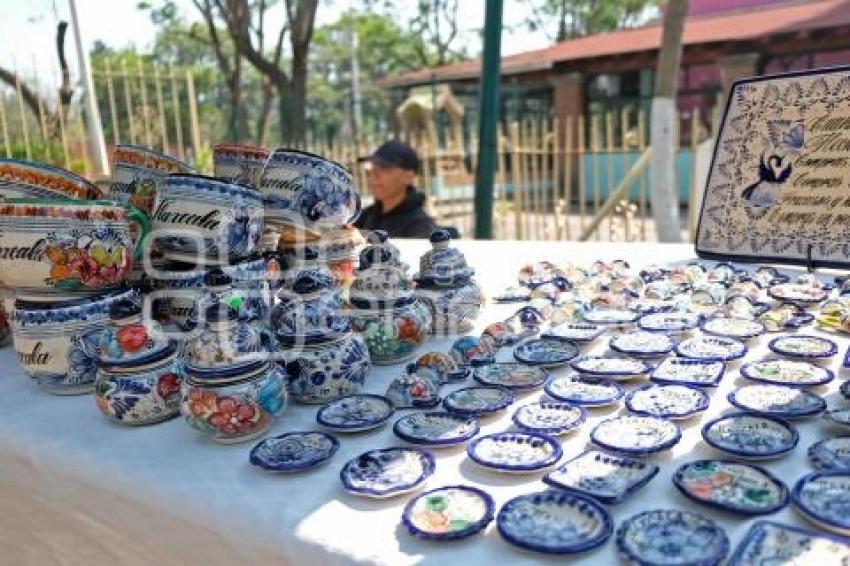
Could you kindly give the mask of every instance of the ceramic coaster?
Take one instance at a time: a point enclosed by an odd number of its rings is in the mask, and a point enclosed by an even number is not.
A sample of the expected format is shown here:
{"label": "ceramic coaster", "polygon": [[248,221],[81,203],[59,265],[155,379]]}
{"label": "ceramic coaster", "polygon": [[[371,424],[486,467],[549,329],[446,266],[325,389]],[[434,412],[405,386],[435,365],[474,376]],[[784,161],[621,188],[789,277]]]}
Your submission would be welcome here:
{"label": "ceramic coaster", "polygon": [[791,303],[783,303],[767,308],[764,312],[758,315],[758,320],[764,324],[767,332],[778,332],[784,330],[791,330],[800,328],[802,326],[810,324],[814,321],[814,315],[806,312],[804,308],[799,305]]}
{"label": "ceramic coaster", "polygon": [[827,472],[836,471],[850,471],[850,436],[839,436],[818,441],[809,447],[808,452],[808,456],[812,466],[818,470]]}
{"label": "ceramic coaster", "polygon": [[573,342],[591,342],[605,332],[605,327],[599,325],[584,323],[565,322],[555,326],[543,333],[543,338],[553,338],[565,340]]}
{"label": "ceramic coaster", "polygon": [[647,373],[652,369],[650,365],[640,359],[606,356],[585,356],[572,361],[571,366],[575,371],[587,376],[596,377],[602,377],[619,381],[629,380]]}
{"label": "ceramic coaster", "polygon": [[[728,566],[756,566],[774,564],[792,566],[796,564],[806,566],[813,560],[819,565],[841,565],[850,564],[850,543],[844,538],[815,533],[799,528],[768,521],[757,521],[746,534],[729,560]],[[797,556],[802,561],[796,561]]]}
{"label": "ceramic coaster", "polygon": [[826,401],[818,395],[798,388],[768,384],[753,384],[740,387],[730,392],[726,397],[730,404],[742,410],[758,414],[788,419],[794,419],[817,415],[823,412],[826,408]]}
{"label": "ceramic coaster", "polygon": [[443,399],[443,407],[450,412],[457,414],[474,416],[499,411],[510,405],[514,400],[510,390],[500,387],[489,387],[482,386],[462,388],[452,392]]}
{"label": "ceramic coaster", "polygon": [[850,536],[850,471],[833,472],[809,474],[799,479],[794,486],[791,492],[791,498],[795,508],[799,511],[802,516],[818,527],[845,536]]}
{"label": "ceramic coaster", "polygon": [[718,336],[709,336],[704,335],[686,340],[678,344],[675,348],[676,353],[682,357],[690,359],[697,359],[705,361],[720,361],[725,362],[742,358],[747,353],[747,347],[740,341],[730,338]]}
{"label": "ceramic coaster", "polygon": [[768,291],[768,295],[772,298],[781,301],[786,301],[806,305],[812,305],[820,302],[826,299],[828,294],[826,290],[806,284],[788,283],[772,286]]}
{"label": "ceramic coaster", "polygon": [[823,413],[823,418],[830,424],[846,429],[850,428],[850,407],[846,406],[842,406],[829,409]]}
{"label": "ceramic coaster", "polygon": [[462,443],[476,435],[479,431],[479,426],[475,417],[458,415],[446,412],[415,412],[397,419],[393,427],[393,431],[396,436],[410,443],[432,447],[453,446]]}
{"label": "ceramic coaster", "polygon": [[645,565],[673,565],[712,566],[720,564],[729,552],[729,540],[722,527],[712,520],[690,511],[667,509],[657,509],[642,512],[625,520],[617,530],[616,537],[618,551],[626,563]]}
{"label": "ceramic coaster", "polygon": [[496,520],[499,533],[507,542],[526,549],[546,553],[563,554],[583,552],[600,546],[609,538],[613,529],[611,517],[603,507],[591,498],[568,492],[545,491],[538,493],[522,495],[514,498],[505,503],[498,513]]}
{"label": "ceramic coaster", "polygon": [[677,469],[672,478],[674,484],[683,494],[697,502],[719,509],[747,515],[760,515],[773,513],[786,506],[789,499],[788,489],[781,481],[764,469],[754,465],[724,460],[698,460],[684,464]]}
{"label": "ceramic coaster", "polygon": [[579,355],[579,348],[570,342],[552,338],[542,338],[527,341],[515,347],[514,352],[514,356],[519,362],[531,365],[546,367],[555,367],[563,365]]}
{"label": "ceramic coaster", "polygon": [[621,326],[630,324],[636,321],[639,315],[633,310],[621,308],[603,307],[595,307],[583,312],[581,316],[584,321],[593,324],[608,326]]}
{"label": "ceramic coaster", "polygon": [[394,412],[393,404],[385,397],[371,394],[355,394],[329,402],[317,412],[316,418],[319,424],[339,432],[357,432],[376,428],[388,420]]}
{"label": "ceramic coaster", "polygon": [[586,411],[580,406],[563,403],[539,402],[521,406],[514,413],[512,419],[515,425],[522,431],[547,435],[558,435],[574,431],[586,420]]}
{"label": "ceramic coaster", "polygon": [[609,348],[614,351],[621,354],[637,357],[659,357],[667,354],[672,350],[675,345],[674,340],[668,335],[664,333],[641,330],[628,332],[612,337],[609,343]]}
{"label": "ceramic coaster", "polygon": [[799,440],[798,431],[789,423],[776,417],[739,412],[721,416],[706,423],[702,428],[702,436],[706,443],[719,450],[742,458],[755,460],[773,458],[785,455],[795,448]]}
{"label": "ceramic coaster", "polygon": [[627,457],[608,454],[597,450],[589,450],[563,464],[542,478],[547,485],[588,495],[606,504],[619,503],[653,479],[659,470],[658,466]]}
{"label": "ceramic coaster", "polygon": [[648,384],[631,391],[625,398],[626,406],[630,412],[639,415],[653,416],[669,419],[687,419],[707,409],[709,404],[709,396],[698,388],[674,384],[668,385]]}
{"label": "ceramic coaster", "polygon": [[339,447],[338,439],[329,434],[315,431],[309,432],[292,432],[265,439],[253,447],[249,456],[251,464],[270,471],[286,473],[291,473],[304,471],[317,467],[330,459],[337,451]]}
{"label": "ceramic coaster", "polygon": [[474,380],[486,386],[498,386],[518,390],[535,388],[540,386],[545,382],[549,375],[543,367],[530,366],[517,363],[495,363],[476,368],[473,374]]}
{"label": "ceramic coaster", "polygon": [[548,396],[556,400],[572,404],[584,406],[603,406],[617,403],[624,395],[624,390],[618,383],[607,380],[589,377],[583,377],[576,373],[571,373],[564,375],[552,377],[544,386],[544,390]]}
{"label": "ceramic coaster", "polygon": [[640,315],[667,312],[675,310],[677,302],[671,299],[642,297],[628,303],[628,308],[635,311]]}
{"label": "ceramic coaster", "polygon": [[768,343],[768,347],[775,353],[789,358],[798,359],[825,359],[830,358],[836,354],[838,350],[836,343],[828,339],[815,336],[805,335],[793,335],[789,336],[783,336],[775,338]]}
{"label": "ceramic coaster", "polygon": [[828,383],[834,379],[834,375],[831,370],[808,362],[782,359],[777,359],[743,364],[740,369],[741,375],[750,380],[764,383],[794,387],[805,387],[821,385]]}
{"label": "ceramic coaster", "polygon": [[411,491],[421,486],[427,478],[433,474],[435,469],[435,458],[430,453],[419,449],[393,447],[365,452],[346,463],[340,473],[340,479],[345,490],[353,494],[379,498],[390,497]]}
{"label": "ceramic coaster", "polygon": [[590,437],[593,442],[603,448],[630,455],[641,455],[654,453],[669,449],[681,439],[681,433],[677,425],[669,421],[655,417],[632,415],[626,415],[602,421],[592,431]]}
{"label": "ceramic coaster", "polygon": [[701,330],[706,334],[718,336],[723,336],[744,341],[752,339],[761,335],[766,331],[765,326],[762,322],[743,318],[719,317],[706,319],[700,326]]}
{"label": "ceramic coaster", "polygon": [[540,434],[526,433],[496,433],[476,438],[467,445],[467,453],[470,459],[481,466],[494,471],[513,473],[531,473],[539,471],[554,465],[562,455],[562,450],[560,445],[555,439]]}
{"label": "ceramic coaster", "polygon": [[464,485],[453,485],[434,489],[417,496],[407,503],[402,515],[402,521],[410,534],[426,540],[443,541],[462,539],[476,534],[484,530],[494,517],[494,502],[491,496],[477,488]]}
{"label": "ceramic coaster", "polygon": [[710,361],[682,358],[667,358],[651,372],[650,379],[653,383],[666,384],[676,384],[700,387],[717,387],[722,379],[725,371],[725,364],[720,361]]}
{"label": "ceramic coaster", "polygon": [[699,325],[701,318],[698,314],[686,312],[664,312],[660,313],[642,315],[637,321],[638,327],[644,330],[658,332],[679,333],[687,331],[697,327]]}

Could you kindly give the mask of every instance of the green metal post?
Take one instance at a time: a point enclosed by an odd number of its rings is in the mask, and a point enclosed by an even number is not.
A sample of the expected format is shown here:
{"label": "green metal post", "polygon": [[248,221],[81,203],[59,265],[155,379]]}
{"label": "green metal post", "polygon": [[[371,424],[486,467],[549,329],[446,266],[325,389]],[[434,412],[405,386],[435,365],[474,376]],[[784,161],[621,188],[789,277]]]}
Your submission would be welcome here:
{"label": "green metal post", "polygon": [[479,239],[492,239],[493,199],[493,189],[495,169],[498,157],[497,131],[500,95],[500,49],[502,25],[503,0],[487,0],[485,12],[484,43],[480,84],[479,140],[478,157],[475,179],[475,237]]}

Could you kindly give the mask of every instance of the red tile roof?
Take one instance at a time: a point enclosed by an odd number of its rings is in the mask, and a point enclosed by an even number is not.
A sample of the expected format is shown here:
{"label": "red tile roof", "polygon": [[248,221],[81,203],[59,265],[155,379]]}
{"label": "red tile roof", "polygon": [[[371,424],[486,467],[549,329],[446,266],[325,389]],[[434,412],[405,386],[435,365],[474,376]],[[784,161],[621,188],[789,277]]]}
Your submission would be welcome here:
{"label": "red tile roof", "polygon": [[[771,7],[767,6],[689,18],[686,22],[683,40],[684,46],[716,42],[750,40],[777,34],[837,27],[850,25],[850,0],[804,0]],[[550,68],[556,63],[606,56],[655,50],[660,47],[662,31],[660,24],[600,34],[561,42],[546,48],[502,57],[502,75],[508,75]],[[430,82],[432,76],[437,80],[467,79],[479,76],[480,60],[469,61],[412,71],[381,80],[384,87],[411,86]]]}

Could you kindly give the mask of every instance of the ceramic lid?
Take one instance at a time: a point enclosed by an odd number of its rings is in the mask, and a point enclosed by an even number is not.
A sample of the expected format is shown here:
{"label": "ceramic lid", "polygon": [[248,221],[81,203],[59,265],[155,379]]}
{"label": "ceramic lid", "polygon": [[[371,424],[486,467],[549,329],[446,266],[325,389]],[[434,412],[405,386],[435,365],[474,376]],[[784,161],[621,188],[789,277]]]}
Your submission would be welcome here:
{"label": "ceramic lid", "polygon": [[465,284],[474,273],[473,269],[468,266],[464,255],[459,250],[450,247],[451,233],[444,229],[438,229],[431,234],[429,239],[433,248],[420,258],[420,272],[415,278],[421,286],[453,286]]}
{"label": "ceramic lid", "polygon": [[209,271],[204,278],[204,282],[208,290],[212,292],[225,291],[231,288],[232,284],[232,278],[218,267]]}
{"label": "ceramic lid", "polygon": [[272,311],[272,320],[278,339],[288,343],[311,343],[329,340],[349,330],[350,322],[342,314],[338,290],[329,271],[325,267],[304,269],[293,278],[289,289],[282,289],[278,295],[280,302]]}
{"label": "ceramic lid", "polygon": [[355,279],[351,286],[349,293],[351,304],[358,308],[379,308],[383,306],[400,306],[413,300],[412,282],[402,268],[393,265],[376,263],[365,269],[357,271]]}
{"label": "ceramic lid", "polygon": [[401,255],[398,248],[389,242],[389,236],[387,232],[382,230],[376,230],[371,232],[368,236],[369,245],[364,248],[360,253],[359,258],[359,270],[364,270],[377,264],[388,265],[401,268],[403,271],[407,271],[408,266],[401,261]]}
{"label": "ceramic lid", "polygon": [[142,315],[142,308],[138,301],[128,297],[117,301],[110,306],[109,313],[110,323],[100,336],[98,358],[100,366],[109,371],[122,371],[152,364],[172,356],[176,350],[175,345],[153,327],[157,323],[144,323]]}

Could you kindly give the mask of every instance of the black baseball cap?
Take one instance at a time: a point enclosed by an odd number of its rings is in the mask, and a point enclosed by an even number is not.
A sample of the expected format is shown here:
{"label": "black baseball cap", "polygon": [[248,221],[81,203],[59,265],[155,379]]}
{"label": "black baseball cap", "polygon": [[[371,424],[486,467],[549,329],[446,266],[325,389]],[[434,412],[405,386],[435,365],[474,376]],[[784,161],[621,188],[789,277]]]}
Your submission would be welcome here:
{"label": "black baseball cap", "polygon": [[420,168],[420,161],[417,152],[410,146],[403,142],[394,139],[386,142],[379,146],[372,154],[359,159],[360,162],[369,161],[378,166],[391,167],[397,167],[418,173]]}

